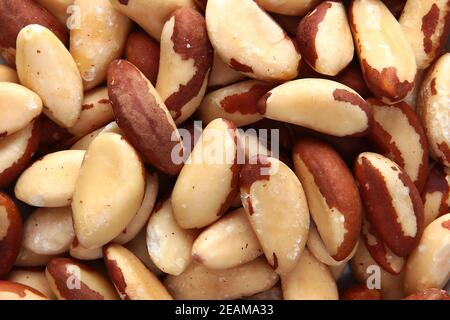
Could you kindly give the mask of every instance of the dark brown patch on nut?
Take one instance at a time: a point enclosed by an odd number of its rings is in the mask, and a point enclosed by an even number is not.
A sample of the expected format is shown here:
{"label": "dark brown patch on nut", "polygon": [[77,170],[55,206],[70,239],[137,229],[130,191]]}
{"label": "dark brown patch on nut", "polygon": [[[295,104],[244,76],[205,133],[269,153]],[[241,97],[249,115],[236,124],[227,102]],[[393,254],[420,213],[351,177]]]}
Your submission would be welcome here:
{"label": "dark brown patch on nut", "polygon": [[230,67],[237,71],[245,73],[253,73],[253,71],[252,67],[246,65],[240,62],[233,58],[230,61]]}
{"label": "dark brown patch on nut", "polygon": [[7,131],[0,133],[0,139],[6,137],[8,135]]}
{"label": "dark brown patch on nut", "polygon": [[437,192],[441,193],[441,200],[440,205],[438,211],[438,216],[441,216],[449,212],[450,208],[447,204],[448,200],[450,196],[450,188],[448,183],[446,179],[446,172],[441,164],[436,163],[431,170],[429,174],[427,182],[423,190],[422,197],[425,204],[427,194],[431,194]]}
{"label": "dark brown patch on nut", "polygon": [[333,97],[335,101],[346,102],[358,107],[365,113],[368,119],[368,128],[362,132],[356,133],[351,136],[359,136],[364,135],[369,132],[370,127],[372,120],[372,115],[370,107],[366,101],[359,96],[359,95],[344,89],[336,89],[333,93]]}
{"label": "dark brown patch on nut", "polygon": [[442,227],[447,229],[450,230],[450,220],[448,220],[441,223]]}
{"label": "dark brown patch on nut", "polygon": [[417,293],[411,295],[403,299],[404,300],[450,300],[450,296],[449,295],[446,291],[436,288],[429,288]]}
{"label": "dark brown patch on nut", "polygon": [[438,149],[443,153],[443,157],[439,157],[443,160],[441,161],[445,161],[449,162],[450,160],[450,148],[447,142],[443,142],[439,144],[437,144]]}
{"label": "dark brown patch on nut", "polygon": [[240,175],[239,184],[240,182],[240,188],[246,192],[250,192],[251,187],[255,182],[260,181],[270,181],[270,174],[262,174],[266,171],[271,167],[271,163],[267,157],[263,155],[257,155],[249,159],[249,163],[245,164],[242,169]]}
{"label": "dark brown patch on nut", "polygon": [[8,281],[0,280],[0,292],[9,292],[14,294],[22,298],[26,297],[26,292],[24,291],[29,291],[35,294],[44,298],[48,298],[45,295],[38,291],[28,286],[21,284],[13,282]]}
{"label": "dark brown patch on nut", "polygon": [[258,114],[257,105],[260,98],[270,90],[271,90],[273,86],[268,84],[254,84],[248,91],[239,93],[225,97],[220,103],[220,106],[228,113],[252,114]]}
{"label": "dark brown patch on nut", "polygon": [[433,49],[433,42],[431,38],[435,33],[439,20],[440,9],[434,2],[429,11],[422,19],[422,23],[421,30],[424,36],[423,41],[424,51],[428,54],[432,53]]}
{"label": "dark brown patch on nut", "polygon": [[128,5],[129,0],[119,0],[119,3],[126,6],[127,5]]}
{"label": "dark brown patch on nut", "polygon": [[82,105],[82,110],[88,110],[94,108],[94,104],[86,104]]}
{"label": "dark brown patch on nut", "polygon": [[257,111],[262,115],[264,115],[266,113],[267,107],[267,101],[270,97],[273,94],[269,91],[258,101],[257,106]]}
{"label": "dark brown patch on nut", "polygon": [[110,104],[111,103],[109,99],[102,99],[97,102],[100,104]]}
{"label": "dark brown patch on nut", "polygon": [[119,292],[120,292],[122,299],[127,300],[131,300],[126,291],[127,285],[124,276],[121,270],[117,264],[116,260],[112,260],[108,258],[108,246],[104,246],[103,253],[105,264],[108,270],[108,272],[114,284]]}
{"label": "dark brown patch on nut", "polygon": [[278,260],[277,256],[275,252],[273,252],[273,268],[275,271],[278,267]]}
{"label": "dark brown patch on nut", "polygon": [[438,92],[436,86],[436,78],[433,78],[430,83],[431,94],[433,95],[433,96],[438,94]]}

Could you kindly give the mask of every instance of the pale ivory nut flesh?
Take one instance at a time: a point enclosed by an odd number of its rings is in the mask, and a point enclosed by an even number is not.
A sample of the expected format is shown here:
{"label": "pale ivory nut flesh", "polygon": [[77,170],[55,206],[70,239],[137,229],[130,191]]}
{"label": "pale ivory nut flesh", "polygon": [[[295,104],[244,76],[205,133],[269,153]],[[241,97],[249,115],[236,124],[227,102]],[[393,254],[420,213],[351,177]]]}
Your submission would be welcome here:
{"label": "pale ivory nut flesh", "polygon": [[297,51],[293,42],[268,14],[263,11],[253,0],[209,0],[206,10],[206,20],[209,38],[215,50],[226,63],[234,69],[246,75],[259,80],[272,81],[291,80],[297,76],[301,57]]}
{"label": "pale ivory nut flesh", "polygon": [[450,167],[450,112],[449,103],[450,81],[450,53],[446,53],[438,59],[427,73],[423,81],[418,97],[417,104],[418,112],[427,135],[430,147],[431,155],[445,166]]}
{"label": "pale ivory nut flesh", "polygon": [[145,267],[145,265],[133,254],[127,249],[117,244],[110,244],[104,248],[104,259],[110,276],[119,294],[123,300],[173,300],[165,287],[155,275]]}
{"label": "pale ivory nut flesh", "polygon": [[0,82],[6,82],[15,83],[19,83],[19,78],[18,80],[17,72],[12,68],[8,66],[0,64]]}
{"label": "pale ivory nut flesh", "polygon": [[[160,39],[164,24],[172,12],[181,7],[188,7],[195,8],[195,3],[191,0],[154,0],[150,1],[146,0],[130,0],[126,1],[120,0],[110,0],[112,5],[120,12],[127,16],[135,22],[151,36],[155,39],[159,41]],[[151,19],[148,14],[143,14],[144,12],[151,13]]]}
{"label": "pale ivory nut flesh", "polygon": [[20,85],[8,82],[0,82],[0,138],[10,135],[24,128],[42,112],[42,101],[39,96],[32,91]]}
{"label": "pale ivory nut flesh", "polygon": [[0,280],[0,300],[48,300],[48,298],[42,293],[26,285],[8,281]]}
{"label": "pale ivory nut flesh", "polygon": [[245,210],[242,207],[228,214],[207,228],[200,234],[199,234],[192,247],[192,254],[195,260],[200,263],[211,269],[226,269],[236,267],[251,261],[263,254],[261,247],[246,216]]}
{"label": "pale ivory nut flesh", "polygon": [[356,0],[351,2],[350,6],[348,10],[350,24],[361,64],[362,71],[366,82],[370,90],[376,97],[380,98],[387,103],[394,103],[404,100],[410,93],[413,89],[417,68],[414,53],[408,40],[399,23],[382,1],[376,0]]}
{"label": "pale ivory nut flesh", "polygon": [[182,169],[175,184],[172,195],[172,206],[175,219],[181,228],[199,228],[207,226],[218,219],[226,212],[238,191],[238,176],[239,172],[238,155],[239,144],[235,124],[223,119],[216,119],[205,128],[200,138]]}
{"label": "pale ivory nut flesh", "polygon": [[315,7],[321,0],[256,0],[257,3],[263,8],[268,11],[280,14],[292,16],[302,16]]}
{"label": "pale ivory nut flesh", "polygon": [[19,253],[16,260],[14,264],[14,266],[19,267],[39,267],[46,266],[48,262],[55,258],[57,258],[57,255],[42,255],[35,253],[28,249],[26,249],[23,245],[20,249]]}
{"label": "pale ivory nut flesh", "polygon": [[[236,82],[245,78],[243,74],[231,68],[228,64],[224,62],[216,51],[214,53],[213,63],[208,83],[208,87],[211,87],[227,85]],[[1,70],[0,73],[1,75]]]}
{"label": "pale ivory nut flesh", "polygon": [[435,220],[436,218],[449,212],[450,212],[450,168],[445,167],[437,163],[435,163],[430,172],[425,186],[422,193],[422,198],[424,205],[425,227]]}
{"label": "pale ivory nut flesh", "polygon": [[120,129],[115,121],[113,121],[107,125],[96,130],[86,135],[80,139],[74,144],[72,145],[71,150],[87,150],[90,144],[98,135],[106,133],[115,133],[120,135],[123,136],[123,131]]}
{"label": "pale ivory nut flesh", "polygon": [[74,237],[74,232],[72,224],[72,211],[70,207],[66,207],[62,208],[41,208],[33,212],[27,219],[24,224],[24,229],[23,246],[35,253],[42,255],[54,255],[64,253],[69,251],[70,245]]}
{"label": "pale ivory nut flesh", "polygon": [[443,288],[450,279],[450,214],[447,214],[430,223],[425,230],[420,242],[418,246],[408,258],[405,269],[405,290],[406,294],[411,294],[429,288]]}
{"label": "pale ivory nut flesh", "polygon": [[297,33],[297,39],[302,57],[314,70],[324,75],[335,76],[340,72],[352,61],[354,54],[354,47],[352,35],[346,14],[345,5],[339,2],[325,1],[319,5],[300,22]]}
{"label": "pale ivory nut flesh", "polygon": [[334,81],[323,79],[314,79],[310,78],[291,81],[283,84],[271,90],[259,101],[258,110],[264,117],[274,120],[281,121],[301,126],[323,133],[339,137],[348,136],[363,136],[368,132],[370,124],[370,111],[369,107],[362,97],[352,89],[344,85]]}
{"label": "pale ivory nut flesh", "polygon": [[145,189],[145,173],[143,165],[137,153],[118,133],[104,133],[93,140],[86,152],[76,184],[72,204],[73,216],[75,232],[78,240],[83,246],[90,249],[99,247],[109,242],[121,233],[134,217],[142,202]]}
{"label": "pale ivory nut flesh", "polygon": [[16,61],[17,71],[21,84],[27,87],[38,94],[41,98],[44,104],[44,112],[47,116],[58,124],[63,127],[69,127],[75,124],[80,114],[83,97],[83,88],[80,74],[74,61],[68,50],[64,46],[58,38],[49,30],[39,25],[29,25],[21,30],[17,38],[17,48]]}
{"label": "pale ivory nut flesh", "polygon": [[70,15],[72,15],[76,14],[75,9],[71,6],[74,2],[74,0],[34,0],[41,5],[56,17],[61,23],[65,25],[68,23],[68,19]]}
{"label": "pale ivory nut flesh", "polygon": [[237,267],[221,270],[208,269],[200,263],[193,262],[184,273],[178,276],[169,275],[164,282],[169,291],[176,300],[228,300],[237,299],[254,295],[272,288],[279,281],[279,276],[272,269],[264,258],[261,257],[246,264]]}
{"label": "pale ivory nut flesh", "polygon": [[307,239],[310,220],[306,197],[300,182],[290,168],[282,162],[274,158],[259,156],[250,159],[241,171],[240,180],[241,199],[248,217],[267,259],[276,272],[280,274],[287,273],[294,269],[304,249]]}
{"label": "pale ivory nut flesh", "polygon": [[151,259],[159,269],[168,274],[177,275],[181,274],[188,266],[192,260],[192,255],[191,250],[196,237],[199,233],[196,230],[182,229],[177,223],[174,217],[171,199],[169,198],[156,208],[149,219],[147,227],[147,248]]}
{"label": "pale ivory nut flesh", "polygon": [[79,260],[95,260],[100,259],[104,256],[103,255],[102,247],[95,248],[93,249],[89,249],[81,245],[76,237],[74,237],[72,243],[71,241],[69,252],[70,256]]}
{"label": "pale ivory nut flesh", "polygon": [[26,285],[42,293],[50,299],[55,299],[56,297],[52,291],[47,280],[44,269],[15,269],[8,274],[7,280],[13,282],[21,284]]}
{"label": "pale ivory nut flesh", "polygon": [[48,154],[33,164],[21,174],[15,186],[15,194],[18,199],[30,205],[38,207],[61,207],[70,206],[75,188],[75,185],[85,152],[78,150],[65,150],[54,153]]}
{"label": "pale ivory nut flesh", "polygon": [[94,88],[105,80],[109,63],[118,58],[122,55],[131,25],[130,20],[112,6],[109,0],[75,0],[73,5],[77,8],[79,19],[79,25],[70,30],[70,52],[79,70],[83,80],[84,90],[88,90]]}
{"label": "pale ivory nut flesh", "polygon": [[281,276],[281,281],[284,300],[339,300],[337,286],[332,274],[326,265],[317,260],[306,248],[301,255],[295,268],[288,273]]}

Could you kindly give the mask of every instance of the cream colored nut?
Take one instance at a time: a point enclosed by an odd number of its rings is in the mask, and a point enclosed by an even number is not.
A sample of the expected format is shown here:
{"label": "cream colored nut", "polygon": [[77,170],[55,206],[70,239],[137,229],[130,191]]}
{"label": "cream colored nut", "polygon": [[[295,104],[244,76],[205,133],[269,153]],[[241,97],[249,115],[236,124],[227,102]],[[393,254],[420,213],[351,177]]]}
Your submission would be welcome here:
{"label": "cream colored nut", "polygon": [[69,16],[69,12],[73,14],[74,14],[69,7],[73,4],[74,0],[34,0],[46,9],[56,17],[62,24],[66,25],[68,21]]}
{"label": "cream colored nut", "polygon": [[171,18],[165,23],[161,37],[160,61],[156,89],[170,112],[176,124],[180,124],[190,117],[199,106],[205,94],[209,76],[213,60],[213,54],[211,45],[209,41],[204,17],[194,9],[187,7],[183,7],[173,12]]}
{"label": "cream colored nut", "polygon": [[349,9],[349,19],[352,30],[364,77],[371,92],[377,97],[388,103],[393,103],[401,101],[405,99],[413,89],[417,68],[413,50],[399,23],[382,1],[376,0],[356,0],[351,2]]}
{"label": "cream colored nut", "polygon": [[311,10],[316,5],[321,1],[319,0],[256,0],[257,3],[263,8],[268,11],[281,14],[295,16],[302,16]]}
{"label": "cream colored nut", "polygon": [[64,208],[41,208],[33,212],[24,223],[24,229],[23,246],[37,254],[44,255],[54,255],[67,252],[74,237],[74,232],[72,224],[72,212],[70,207],[66,207]]}
{"label": "cream colored nut", "polygon": [[86,135],[76,142],[71,148],[73,150],[87,150],[91,142],[99,135],[105,133],[116,133],[123,136],[123,133],[121,129],[120,129],[115,121],[113,121],[107,125],[96,130]]}
{"label": "cream colored nut", "polygon": [[115,9],[109,0],[75,0],[74,5],[77,9],[77,15],[79,15],[79,25],[70,30],[70,52],[77,65],[83,80],[84,90],[88,90],[93,88],[105,81],[109,63],[118,58],[122,55],[130,28],[131,24],[129,19],[124,15]]}
{"label": "cream colored nut", "polygon": [[46,270],[46,276],[51,288],[58,300],[118,300],[119,298],[116,291],[110,281],[99,272],[86,265],[80,263],[73,259],[61,258],[51,260],[47,265]]}
{"label": "cream colored nut", "polygon": [[261,300],[262,301],[266,301],[271,300],[269,301],[278,300],[283,300],[282,291],[280,285],[276,285],[270,289],[267,290],[254,295],[249,297],[244,298],[243,300],[250,300],[257,301]]}
{"label": "cream colored nut", "polygon": [[18,131],[26,127],[34,119],[39,116],[42,110],[42,101],[38,95],[24,87],[13,83],[4,82],[0,82],[0,137],[2,138]]}
{"label": "cream colored nut", "polygon": [[345,265],[354,255],[358,246],[358,242],[354,247],[349,255],[342,260],[338,261],[333,258],[327,250],[314,222],[311,222],[308,235],[307,246],[310,252],[316,259],[330,267],[337,267]]}
{"label": "cream colored nut", "polygon": [[114,120],[114,117],[111,104],[109,100],[108,91],[107,87],[101,87],[85,93],[80,116],[74,126],[68,128],[68,132],[77,137],[85,136],[87,134],[105,125]]}
{"label": "cream colored nut", "polygon": [[406,294],[412,294],[419,291],[430,288],[443,288],[450,279],[450,266],[449,262],[450,242],[450,214],[447,214],[430,223],[425,230],[418,247],[412,253],[408,258],[405,269],[405,290]]}
{"label": "cream colored nut", "polygon": [[290,80],[297,76],[301,56],[297,51],[293,42],[275,22],[253,0],[209,0],[206,10],[206,20],[209,37],[213,46],[222,59],[234,69],[246,75],[259,80],[270,81]]}
{"label": "cream colored nut", "polygon": [[424,205],[424,215],[425,219],[424,226],[426,227],[438,217],[447,213],[450,212],[450,168],[445,167],[437,163],[431,168],[428,179],[422,192],[422,198]]}
{"label": "cream colored nut", "polygon": [[371,98],[367,100],[372,107],[374,120],[369,137],[372,140],[382,153],[402,167],[415,184],[419,191],[423,189],[428,173],[428,168],[429,156],[427,138],[418,117],[410,106],[403,102],[393,105],[387,105],[376,99]]}
{"label": "cream colored nut", "polygon": [[401,257],[405,257],[411,253],[417,245],[423,233],[424,214],[422,201],[416,187],[403,169],[394,162],[383,156],[375,153],[365,152],[359,155],[355,164],[355,174],[366,210],[366,217],[373,227],[376,233],[392,252]]}
{"label": "cream colored nut", "polygon": [[97,248],[107,243],[120,234],[132,220],[141,205],[145,189],[145,173],[142,162],[136,152],[119,134],[111,133],[105,133],[97,137],[90,145],[85,155],[76,184],[72,204],[73,216],[75,232],[79,242],[88,249]]}
{"label": "cream colored nut", "polygon": [[318,140],[303,138],[294,146],[293,157],[295,171],[304,188],[310,212],[325,246],[328,252],[335,260],[341,261],[349,257],[358,240],[361,228],[362,206],[358,189],[356,182],[347,166],[340,156],[332,147]]}
{"label": "cream colored nut", "polygon": [[417,106],[419,114],[427,135],[431,153],[433,157],[446,166],[450,168],[450,109],[448,106],[448,94],[450,91],[450,53],[446,53],[438,59],[425,76],[418,97]]}
{"label": "cream colored nut", "polygon": [[104,258],[110,277],[123,300],[172,300],[172,298],[164,286],[154,274],[148,270],[140,260],[127,249],[117,244],[110,244],[104,248]]}
{"label": "cream colored nut", "polygon": [[38,147],[40,139],[39,121],[35,120],[23,129],[7,137],[0,139],[0,187],[5,187],[17,178],[29,163]]}
{"label": "cream colored nut", "polygon": [[450,8],[447,0],[408,0],[399,19],[400,24],[406,36],[409,41],[414,52],[418,68],[425,69],[441,54],[442,50],[445,46],[445,42],[448,41],[450,12]]}
{"label": "cream colored nut", "polygon": [[223,119],[216,119],[205,128],[199,140],[182,169],[174,187],[172,195],[172,203],[174,216],[180,227],[185,228],[199,228],[209,225],[218,219],[226,212],[238,191],[238,176],[240,167],[238,163],[238,151],[239,145],[235,124]]}
{"label": "cream colored nut", "polygon": [[172,203],[170,198],[157,207],[150,218],[147,227],[147,248],[151,259],[159,269],[166,273],[174,275],[180,275],[190,265],[192,258],[192,247],[198,233],[196,230],[189,230],[180,228],[175,220],[172,209]]}
{"label": "cream colored nut", "polygon": [[159,187],[158,176],[156,172],[146,173],[146,184],[144,197],[142,201],[141,206],[132,220],[128,225],[113,241],[119,244],[124,244],[132,240],[144,227],[146,225],[153,210],[158,192]]}
{"label": "cream colored nut", "polygon": [[282,162],[274,158],[258,156],[250,159],[241,171],[240,180],[241,199],[248,217],[267,259],[276,272],[280,274],[290,272],[296,265],[306,244],[310,220],[306,197],[300,182],[293,172]]}
{"label": "cream colored nut", "polygon": [[306,248],[301,255],[295,268],[287,274],[281,276],[281,281],[284,300],[338,300],[339,298],[337,286],[332,274],[326,265],[317,260]]}
{"label": "cream colored nut", "polygon": [[271,288],[278,282],[279,278],[266,261],[262,257],[245,264],[237,267],[221,270],[216,270],[208,269],[200,263],[193,262],[185,272],[178,276],[169,275],[164,282],[168,289],[176,300],[231,300],[251,296],[267,290]]}
{"label": "cream colored nut", "polygon": [[236,267],[251,261],[263,254],[263,252],[256,236],[254,233],[243,208],[240,208],[228,214],[207,228],[198,236],[193,245],[192,252],[194,259],[211,269],[224,269]]}
{"label": "cream colored nut", "polygon": [[74,191],[76,182],[85,152],[78,150],[66,150],[49,154],[37,161],[21,174],[15,186],[15,194],[18,199],[30,205],[38,207],[59,207],[70,206]]}
{"label": "cream colored nut", "polygon": [[12,68],[5,65],[0,64],[0,82],[4,82],[19,83],[19,78],[18,80],[17,72],[13,69]]}
{"label": "cream colored nut", "polygon": [[145,227],[136,237],[125,245],[126,248],[132,252],[135,256],[139,258],[150,271],[159,277],[163,276],[164,274],[155,264],[150,258],[147,246],[147,233]]}
{"label": "cream colored nut", "polygon": [[371,116],[369,107],[362,97],[349,87],[334,81],[322,79],[301,79],[285,83],[271,90],[259,101],[258,110],[264,117],[271,119],[299,125],[323,133],[339,137],[348,136],[358,136],[365,135],[369,129]]}
{"label": "cream colored nut", "polygon": [[382,269],[372,258],[365,244],[363,239],[360,239],[358,247],[354,257],[350,262],[352,273],[357,280],[362,284],[374,289],[378,284],[382,295],[382,298],[386,300],[397,300],[402,298],[405,296],[403,288],[404,272],[402,272],[398,275],[394,275]]}
{"label": "cream colored nut", "polygon": [[42,255],[35,253],[28,249],[22,246],[20,249],[19,253],[14,265],[18,267],[37,267],[46,266],[48,262],[57,257],[56,255]]}
{"label": "cream colored nut", "polygon": [[101,259],[103,256],[103,252],[102,247],[91,249],[86,248],[79,243],[78,239],[74,236],[72,243],[71,241],[69,252],[70,256],[79,260],[94,260]]}
{"label": "cream colored nut", "polygon": [[13,282],[14,282],[28,286],[42,293],[50,299],[56,299],[56,297],[52,291],[47,280],[44,269],[15,269],[8,274],[7,280]]}
{"label": "cream colored nut", "polygon": [[219,54],[215,51],[214,54],[213,63],[209,79],[208,86],[209,87],[224,86],[236,82],[245,78],[243,74],[233,69],[226,63],[220,58]]}
{"label": "cream colored nut", "polygon": [[0,280],[0,300],[48,300],[48,298],[42,293],[28,286],[21,284],[13,282],[8,281]]}
{"label": "cream colored nut", "polygon": [[[346,11],[343,2],[325,1],[318,5],[313,11],[303,18],[298,26],[297,36],[297,40],[303,59],[316,71],[324,75],[335,76],[340,72],[352,61],[354,54],[354,47],[352,35],[346,14]],[[329,43],[333,43],[332,47]]]}
{"label": "cream colored nut", "polygon": [[41,98],[44,104],[44,113],[50,118],[62,127],[69,127],[75,124],[80,114],[83,95],[83,89],[80,74],[74,61],[69,52],[55,35],[49,30],[39,25],[29,25],[21,30],[17,39],[17,49],[16,62],[18,74],[21,84],[29,88],[38,94]]}
{"label": "cream colored nut", "polygon": [[242,127],[261,120],[262,116],[258,113],[257,104],[260,98],[270,90],[273,86],[265,82],[254,80],[248,80],[219,89],[208,94],[203,100],[197,112],[198,115],[203,122],[208,123],[218,118],[223,118],[231,121],[235,123],[237,127]]}
{"label": "cream colored nut", "polygon": [[[271,156],[272,152],[268,148],[268,140],[257,135],[256,131],[246,130],[245,132],[239,131],[238,132],[241,150],[245,156],[245,160],[248,160],[256,155]],[[241,203],[239,197],[239,203]],[[243,204],[241,204],[237,207],[239,207]]]}
{"label": "cream colored nut", "polygon": [[[181,7],[188,7],[195,8],[195,3],[191,0],[154,0],[150,1],[146,0],[129,0],[125,1],[121,0],[110,0],[113,6],[120,12],[126,15],[142,27],[150,36],[159,41],[164,24],[172,12]],[[143,14],[144,12],[151,13],[151,19],[147,14]]]}

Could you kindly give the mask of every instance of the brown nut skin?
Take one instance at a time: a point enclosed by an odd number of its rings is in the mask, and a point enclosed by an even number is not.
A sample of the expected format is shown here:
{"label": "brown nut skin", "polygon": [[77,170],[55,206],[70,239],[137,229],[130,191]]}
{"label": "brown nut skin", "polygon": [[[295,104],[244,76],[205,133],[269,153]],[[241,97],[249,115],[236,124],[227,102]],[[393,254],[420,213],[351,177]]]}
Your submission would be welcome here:
{"label": "brown nut skin", "polygon": [[180,156],[183,156],[183,146],[175,124],[166,107],[152,85],[138,69],[128,61],[122,60],[115,60],[110,65],[108,73],[108,86],[109,96],[112,103],[114,114],[118,125],[123,131],[125,136],[140,153],[146,161],[150,163],[163,172],[172,175],[177,174],[181,169],[182,165],[172,162],[172,151],[177,148],[180,150]]}
{"label": "brown nut skin", "polygon": [[46,116],[42,114],[39,118],[40,132],[40,138],[38,154],[42,155],[59,150],[70,144],[71,141],[74,137],[67,129],[60,126]]}
{"label": "brown nut skin", "polygon": [[147,78],[155,87],[159,69],[160,51],[160,47],[159,43],[142,31],[136,31],[129,34],[125,49],[125,59],[136,66]]}
{"label": "brown nut skin", "polygon": [[373,289],[369,289],[365,286],[360,284],[358,285],[353,285],[346,289],[342,292],[340,292],[340,296],[339,299],[342,300],[381,300],[381,293],[379,290]]}
{"label": "brown nut skin", "polygon": [[[35,120],[23,129],[7,137],[0,140],[0,188],[5,187],[17,179],[18,177],[30,162],[38,148],[40,139],[40,129],[39,120]],[[4,154],[9,153],[10,155],[6,160]],[[19,144],[20,148],[16,148]],[[3,160],[7,162],[2,162]]]}
{"label": "brown nut skin", "polygon": [[64,258],[52,259],[47,265],[46,270],[46,276],[52,290],[59,300],[118,300],[118,295],[111,283],[99,272],[87,265],[81,263],[74,259]]}
{"label": "brown nut skin", "polygon": [[411,107],[406,102],[401,102],[394,105],[389,105],[384,103],[377,99],[371,98],[367,100],[371,106],[374,119],[369,135],[369,139],[374,143],[380,153],[391,159],[403,168],[415,184],[420,192],[423,188],[428,175],[429,159],[428,142],[423,128],[417,116]]}
{"label": "brown nut skin", "polygon": [[368,219],[380,237],[393,252],[400,257],[404,257],[408,255],[415,249],[419,242],[423,232],[424,226],[424,217],[422,200],[415,186],[402,168],[387,158],[375,153],[367,152],[360,154],[355,164],[355,175],[358,182],[363,202],[366,209]]}
{"label": "brown nut skin", "polygon": [[425,227],[437,218],[449,212],[450,212],[450,169],[445,167],[438,163],[435,163],[431,169],[426,183],[421,195],[424,205]]}
{"label": "brown nut skin", "polygon": [[48,300],[48,298],[42,293],[28,286],[14,282],[0,280],[0,300]]}
{"label": "brown nut skin", "polygon": [[293,151],[293,159],[296,173],[304,187],[310,211],[330,255],[336,260],[340,261],[349,256],[358,241],[361,228],[362,205],[357,185],[350,171],[343,160],[333,148],[319,140],[307,139],[300,139]]}
{"label": "brown nut skin", "polygon": [[402,299],[403,300],[450,300],[450,296],[446,291],[436,288],[430,288],[410,295]]}
{"label": "brown nut skin", "polygon": [[11,198],[6,194],[0,191],[0,278],[2,278],[10,271],[14,264],[19,253],[21,246],[23,229],[22,224],[22,219],[19,210]]}
{"label": "brown nut skin", "polygon": [[0,55],[11,65],[15,65],[15,60],[16,42],[17,36],[21,29],[26,26],[32,24],[38,24],[50,29],[66,46],[68,43],[68,30],[57,19],[46,10],[34,1],[30,0],[0,0],[0,30],[3,30],[0,34]]}

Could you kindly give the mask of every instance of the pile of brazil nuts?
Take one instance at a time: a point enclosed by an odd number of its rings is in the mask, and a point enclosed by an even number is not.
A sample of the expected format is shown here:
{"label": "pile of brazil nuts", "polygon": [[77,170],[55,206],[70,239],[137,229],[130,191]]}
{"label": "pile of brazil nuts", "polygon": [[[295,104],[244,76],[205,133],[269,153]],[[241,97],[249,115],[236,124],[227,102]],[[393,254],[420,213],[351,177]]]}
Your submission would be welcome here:
{"label": "pile of brazil nuts", "polygon": [[193,300],[198,299],[305,300],[395,300],[400,299],[449,300],[450,260],[450,55],[449,51],[450,0],[345,0],[0,0],[0,263],[0,299],[31,300]]}

